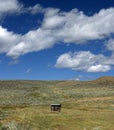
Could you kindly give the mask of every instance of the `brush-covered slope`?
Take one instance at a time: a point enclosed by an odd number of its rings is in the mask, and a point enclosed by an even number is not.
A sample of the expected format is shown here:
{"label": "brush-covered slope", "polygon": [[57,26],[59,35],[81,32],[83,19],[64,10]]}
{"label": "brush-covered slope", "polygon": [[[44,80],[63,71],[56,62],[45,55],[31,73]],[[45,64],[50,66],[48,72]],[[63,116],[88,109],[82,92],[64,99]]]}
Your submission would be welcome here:
{"label": "brush-covered slope", "polygon": [[114,96],[114,77],[103,77],[93,81],[37,81],[25,80],[21,81],[17,80],[12,81],[10,80],[3,81],[2,79],[0,82],[0,105],[33,105],[44,104],[57,103],[68,102],[73,100],[77,100],[81,98],[90,97],[101,97]]}
{"label": "brush-covered slope", "polygon": [[114,84],[114,76],[103,76],[105,77],[101,77],[97,79],[97,81],[102,82],[107,82],[105,81],[109,82],[113,82]]}
{"label": "brush-covered slope", "polygon": [[[93,81],[29,81],[15,81],[17,80],[11,81],[0,81],[0,130],[10,130],[8,129],[15,130],[85,130],[83,129],[90,130],[100,129],[105,130],[114,130],[114,82],[113,77],[103,77]],[[62,103],[62,108],[60,113],[50,112],[50,103]]]}

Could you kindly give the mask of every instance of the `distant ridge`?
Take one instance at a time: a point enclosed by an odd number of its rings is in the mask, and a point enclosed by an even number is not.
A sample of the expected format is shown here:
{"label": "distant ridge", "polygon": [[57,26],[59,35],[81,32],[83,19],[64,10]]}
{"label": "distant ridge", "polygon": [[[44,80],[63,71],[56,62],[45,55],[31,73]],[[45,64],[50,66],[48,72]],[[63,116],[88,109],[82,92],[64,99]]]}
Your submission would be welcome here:
{"label": "distant ridge", "polygon": [[111,86],[109,85],[114,86],[114,76],[103,76],[105,77],[101,77],[93,81],[96,83],[100,85],[104,85]]}
{"label": "distant ridge", "polygon": [[100,81],[113,81],[114,83],[114,76],[105,76],[101,77],[95,80]]}
{"label": "distant ridge", "polygon": [[37,105],[41,103],[47,103],[51,102],[52,103],[59,101],[69,101],[69,99],[79,99],[85,97],[99,97],[99,96],[103,97],[110,96],[114,96],[114,77],[112,76],[104,76],[106,77],[101,77],[95,80],[87,81],[63,80],[54,81],[38,80],[32,81],[34,80],[0,80],[0,105],[23,105],[23,104],[28,105]]}
{"label": "distant ridge", "polygon": [[16,88],[30,88],[28,87],[32,88],[33,86],[46,87],[54,86],[61,87],[72,87],[70,86],[79,87],[86,87],[90,86],[91,87],[102,86],[100,87],[105,86],[113,86],[114,88],[114,76],[103,76],[105,77],[101,77],[94,80],[84,81],[68,80],[58,80],[52,81],[54,80],[50,81],[52,80],[47,81],[49,80],[0,80],[0,88],[5,88],[3,89],[9,88],[7,89]]}

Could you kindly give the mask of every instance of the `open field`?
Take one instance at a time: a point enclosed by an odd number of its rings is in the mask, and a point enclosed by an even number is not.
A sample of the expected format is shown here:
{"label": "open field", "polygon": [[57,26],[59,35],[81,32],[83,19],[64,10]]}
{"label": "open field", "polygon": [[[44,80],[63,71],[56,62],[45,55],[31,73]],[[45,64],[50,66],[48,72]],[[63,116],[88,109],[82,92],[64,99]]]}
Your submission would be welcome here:
{"label": "open field", "polygon": [[[0,81],[0,130],[114,130],[114,77],[105,77],[94,81],[88,81],[84,82],[76,81],[15,81]],[[50,103],[62,103],[62,110],[60,113],[56,112],[50,112]]]}

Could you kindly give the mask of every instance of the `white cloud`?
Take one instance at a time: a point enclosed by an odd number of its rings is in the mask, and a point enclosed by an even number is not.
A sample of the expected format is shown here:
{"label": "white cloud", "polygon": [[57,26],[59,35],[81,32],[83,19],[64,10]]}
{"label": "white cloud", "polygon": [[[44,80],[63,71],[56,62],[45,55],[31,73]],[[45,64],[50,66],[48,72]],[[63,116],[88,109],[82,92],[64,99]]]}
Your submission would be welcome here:
{"label": "white cloud", "polygon": [[103,65],[100,64],[96,65],[90,66],[90,68],[88,68],[88,72],[105,72],[111,69],[112,68],[108,65]]}
{"label": "white cloud", "polygon": [[[114,14],[114,9],[112,8],[106,10],[102,10],[97,14],[96,14],[93,16],[89,17],[83,14],[83,12],[80,12],[76,9],[72,10],[69,12],[62,12],[58,9],[48,8],[49,9],[45,9],[45,16],[41,27],[33,31],[30,31],[26,34],[22,36],[21,37],[18,43],[12,42],[15,43],[7,53],[8,56],[14,57],[16,58],[20,56],[21,55],[34,51],[38,51],[52,47],[55,44],[60,41],[63,42],[67,43],[72,42],[78,44],[83,41],[95,39],[100,39],[104,37],[106,36],[104,35],[109,35],[113,30],[114,32],[113,26],[112,26],[114,22],[114,17],[112,17]],[[31,10],[35,9],[36,10],[41,6],[37,5],[36,4],[36,9],[35,7],[31,8]],[[103,25],[103,21],[105,21],[104,23]],[[18,35],[16,34],[15,34],[16,36]]]}
{"label": "white cloud", "polygon": [[40,4],[37,4],[32,7],[25,8],[26,11],[31,13],[32,14],[44,13],[44,9],[45,10]]}
{"label": "white cloud", "polygon": [[48,29],[57,29],[57,27],[61,27],[65,21],[65,17],[59,16],[58,14],[60,11],[60,9],[48,8],[49,9],[45,9],[45,17],[43,21],[43,26],[42,24],[43,28]]}
{"label": "white cloud", "polygon": [[31,71],[31,68],[27,69],[26,72],[27,74],[31,73],[32,69]]}
{"label": "white cloud", "polygon": [[69,68],[73,70],[76,70],[90,72],[103,72],[107,71],[111,69],[111,66],[107,63],[106,65],[105,62],[109,58],[102,55],[103,54],[95,55],[88,51],[87,52],[85,51],[80,51],[82,52],[72,53],[74,54],[70,53],[66,53],[61,55],[57,60],[55,67],[62,68]]}
{"label": "white cloud", "polygon": [[114,65],[114,39],[111,39],[107,41],[106,45],[106,49],[112,53],[110,57],[109,56],[105,62],[107,64]]}
{"label": "white cloud", "polygon": [[72,42],[77,44],[78,43],[83,42],[88,40],[101,39],[105,37],[110,35],[110,33],[114,33],[114,8],[104,9],[103,9],[98,13],[92,16],[88,16],[83,13],[82,11],[78,11],[77,9],[74,9],[68,12],[62,12],[58,9],[55,9],[51,8],[50,10],[49,8],[45,14],[45,17],[43,23],[43,28],[48,29],[49,29],[53,30],[55,35],[56,35],[57,40],[67,43]]}
{"label": "white cloud", "polygon": [[18,0],[0,0],[0,17],[5,14],[9,14],[9,13],[21,11],[19,10],[22,8],[22,4],[19,3]]}
{"label": "white cloud", "polygon": [[21,39],[21,35],[15,34],[13,32],[9,32],[8,30],[3,28],[3,27],[0,26],[0,53],[6,53],[12,49],[13,47],[19,43]]}
{"label": "white cloud", "polygon": [[45,9],[46,8],[44,8],[39,4],[37,4],[31,7],[24,7],[24,5],[23,4],[18,1],[20,0],[0,0],[0,19],[1,19],[5,16],[10,14],[10,15],[14,13],[22,14],[23,13],[29,13],[35,15],[33,14],[44,13]]}
{"label": "white cloud", "polygon": [[49,48],[53,46],[55,42],[55,39],[50,35],[52,34],[50,30],[47,31],[40,29],[37,30],[28,32],[28,33],[22,36],[21,37],[21,42],[20,42],[12,47],[7,53],[7,55],[13,57],[13,58],[17,58],[21,55],[34,51],[38,51]]}
{"label": "white cloud", "polygon": [[[23,55],[30,52],[37,51],[53,47],[53,45],[59,43],[57,42],[72,43],[79,44],[88,40],[102,39],[106,37],[110,36],[111,33],[114,33],[114,8],[104,9],[103,9],[98,13],[97,13],[92,16],[88,16],[83,13],[83,12],[79,11],[76,9],[74,9],[68,12],[64,12],[60,11],[60,9],[49,8],[45,9],[43,8],[38,4],[30,8],[29,6],[27,9],[28,11],[34,14],[40,11],[44,11],[44,19],[43,19],[41,27],[40,27],[35,30],[31,30],[27,33],[23,35],[21,35],[11,32],[6,29],[2,27],[0,27],[0,53],[6,53],[7,55],[16,59],[17,58],[21,55]],[[61,55],[58,59],[56,65],[58,67],[62,67],[71,68],[76,70],[93,71],[100,71],[104,72],[106,70],[110,69],[110,65],[114,65],[114,60],[111,60],[114,58],[110,57],[109,59],[101,54],[97,55],[92,54],[93,53],[87,52],[80,52],[72,54],[68,53]],[[12,8],[11,10],[19,9],[21,7],[17,0],[12,0],[15,6],[11,6]],[[113,42],[111,42],[107,44],[107,48],[112,51],[113,46],[114,46]],[[11,2],[11,0],[7,0],[7,2]],[[6,9],[9,10],[11,9]]]}
{"label": "white cloud", "polygon": [[114,52],[114,39],[110,39],[107,43],[106,45],[107,49]]}
{"label": "white cloud", "polygon": [[80,81],[80,79],[78,78],[75,79],[76,81]]}

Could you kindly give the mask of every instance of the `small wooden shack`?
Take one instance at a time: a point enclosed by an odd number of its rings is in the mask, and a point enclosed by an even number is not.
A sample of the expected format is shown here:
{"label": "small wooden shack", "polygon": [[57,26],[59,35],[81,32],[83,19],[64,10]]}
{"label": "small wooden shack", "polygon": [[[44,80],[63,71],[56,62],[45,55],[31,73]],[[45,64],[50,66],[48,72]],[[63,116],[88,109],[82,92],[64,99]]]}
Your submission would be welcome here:
{"label": "small wooden shack", "polygon": [[60,112],[61,110],[61,104],[51,104],[51,109],[52,113],[54,111]]}

